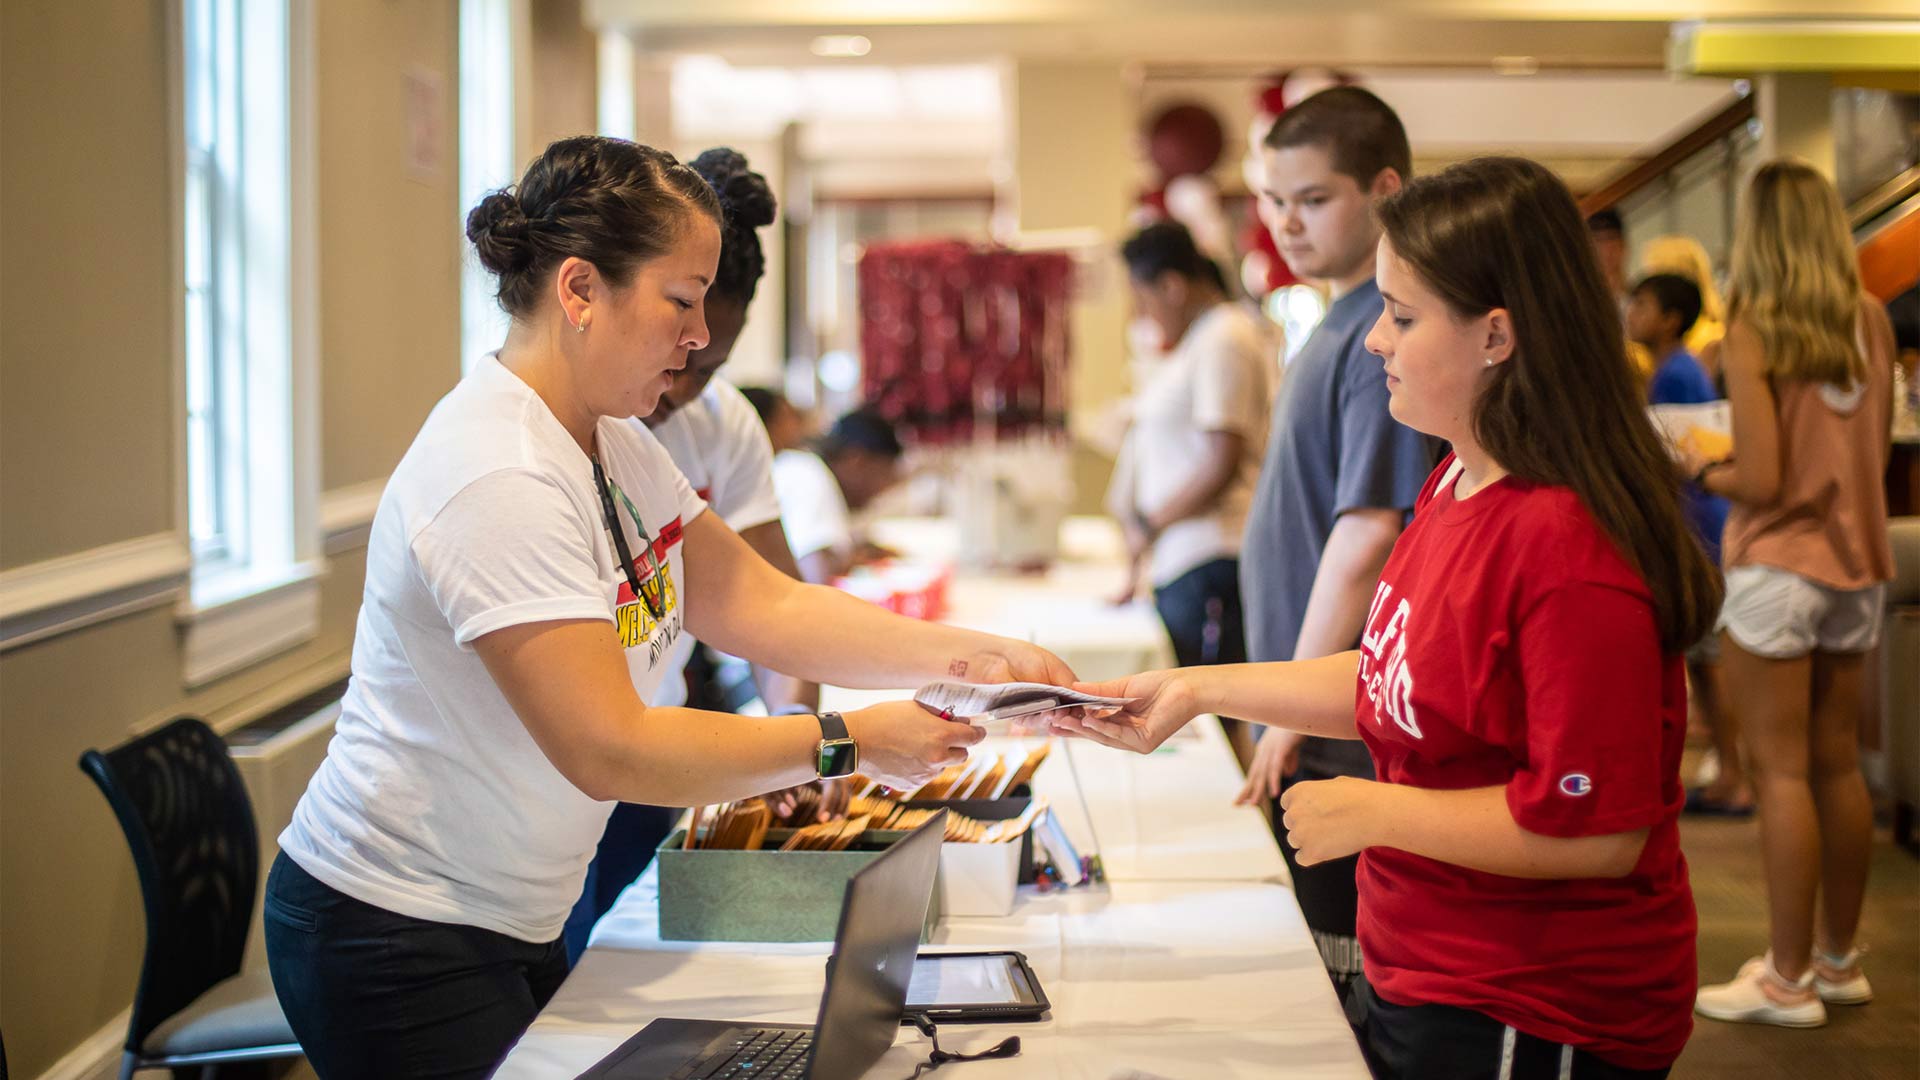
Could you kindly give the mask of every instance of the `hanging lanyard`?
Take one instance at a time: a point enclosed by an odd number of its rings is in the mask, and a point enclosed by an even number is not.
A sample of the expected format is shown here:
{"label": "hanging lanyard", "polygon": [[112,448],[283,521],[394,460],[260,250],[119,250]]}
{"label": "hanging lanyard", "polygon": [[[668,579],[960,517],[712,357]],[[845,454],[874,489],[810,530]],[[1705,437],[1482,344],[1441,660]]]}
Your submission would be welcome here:
{"label": "hanging lanyard", "polygon": [[[635,597],[641,601],[650,615],[657,621],[665,617],[665,598],[643,591],[641,579],[635,569],[633,556],[619,523],[610,484],[600,463],[596,459],[592,462],[596,487],[601,503],[607,527],[611,533],[622,570]],[[653,541],[640,519],[636,510],[622,492],[622,501],[627,503],[627,508],[644,548],[650,575],[658,582],[659,565],[653,549]]]}

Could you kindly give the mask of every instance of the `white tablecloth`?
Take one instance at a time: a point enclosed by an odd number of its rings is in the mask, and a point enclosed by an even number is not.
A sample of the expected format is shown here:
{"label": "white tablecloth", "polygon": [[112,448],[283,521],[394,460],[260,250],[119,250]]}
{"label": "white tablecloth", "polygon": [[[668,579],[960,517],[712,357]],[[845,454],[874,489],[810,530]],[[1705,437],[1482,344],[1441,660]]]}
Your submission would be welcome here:
{"label": "white tablecloth", "polygon": [[[1150,603],[1142,601],[1119,607],[1110,602],[1123,582],[1124,555],[1116,526],[1102,518],[1071,518],[1063,525],[1060,557],[1042,574],[1025,575],[957,567],[948,595],[949,605],[943,621],[1037,643],[1057,653],[1083,680],[1103,680],[1173,665],[1173,653],[1163,627]],[[874,540],[914,560],[957,563],[960,532],[954,523],[939,519],[901,519],[877,520],[871,530]]]}
{"label": "white tablecloth", "polygon": [[[1366,1077],[1365,1070],[1286,881],[1285,865],[1259,812],[1230,805],[1241,778],[1217,721],[1204,718],[1153,755],[1139,756],[1063,739],[1035,779],[1077,846],[1102,855],[1110,885],[1044,895],[1025,887],[1010,917],[942,919],[930,948],[1014,948],[1026,953],[1054,1006],[1051,1020],[1039,1024],[942,1027],[943,1048],[976,1052],[1013,1033],[1024,1039],[1020,1058],[946,1066],[960,1080],[1022,1077],[1109,1080]],[[658,938],[656,873],[650,869],[602,920],[582,961],[502,1066],[499,1077],[567,1077],[582,1072],[651,1020],[662,1016],[809,1023],[815,1021],[829,944],[687,943]],[[1104,600],[1119,581],[1117,544],[1110,524],[1072,521],[1063,537],[1066,557],[1045,576],[956,575],[949,620],[1035,641],[1059,652],[1086,679],[1108,678],[1171,663],[1165,635],[1149,606],[1115,609]],[[923,558],[950,555],[958,532],[937,522],[889,522],[875,529],[878,540]],[[931,1048],[913,1029],[904,1029],[895,1046],[871,1074],[872,1080],[902,1080]],[[843,710],[903,693],[827,690],[824,704]]]}
{"label": "white tablecloth", "polygon": [[1217,720],[1203,717],[1151,755],[1144,757],[1082,741],[1055,740],[1054,751],[1036,778],[1036,790],[1049,798],[1070,838],[1082,851],[1099,850],[1110,881],[1262,881],[1287,885],[1289,877],[1266,817],[1256,809],[1231,805],[1243,778]]}
{"label": "white tablecloth", "polygon": [[[1363,1078],[1367,1075],[1290,892],[1258,882],[1171,883],[1119,882],[1107,890],[1028,895],[1008,919],[943,919],[930,949],[1014,948],[1026,953],[1053,1005],[1052,1020],[1030,1025],[942,1026],[943,1049],[980,1051],[1012,1033],[1022,1036],[1024,1053],[1016,1059],[948,1066],[958,1077],[1105,1080],[1164,1078]],[[497,1074],[501,1078],[574,1077],[654,1018],[668,1016],[811,1024],[816,1018],[827,945],[662,942],[658,939],[653,874],[650,870],[603,920],[579,965]],[[903,1080],[931,1047],[917,1032],[904,1028],[895,1046],[869,1074],[870,1080]]]}
{"label": "white tablecloth", "polygon": [[[1015,948],[1026,952],[1054,1005],[1053,1020],[1037,1025],[943,1028],[943,1047],[980,1050],[1010,1033],[1023,1036],[1024,1054],[1010,1062],[966,1063],[967,1076],[1056,1078],[1365,1077],[1365,1072],[1290,890],[1278,851],[1259,813],[1229,805],[1237,771],[1217,722],[1207,717],[1157,754],[1141,757],[1062,739],[1035,779],[1077,844],[1091,851],[1096,831],[1110,886],[1044,894],[1025,887],[1011,917],[943,919],[931,948]],[[651,868],[600,922],[579,965],[503,1066],[500,1077],[568,1077],[583,1071],[652,1019],[666,1015],[768,1022],[813,1022],[828,944],[704,943],[662,941],[658,935],[656,875]],[[927,1051],[923,1040],[909,1028],[871,1076],[880,1080],[904,1078]]]}

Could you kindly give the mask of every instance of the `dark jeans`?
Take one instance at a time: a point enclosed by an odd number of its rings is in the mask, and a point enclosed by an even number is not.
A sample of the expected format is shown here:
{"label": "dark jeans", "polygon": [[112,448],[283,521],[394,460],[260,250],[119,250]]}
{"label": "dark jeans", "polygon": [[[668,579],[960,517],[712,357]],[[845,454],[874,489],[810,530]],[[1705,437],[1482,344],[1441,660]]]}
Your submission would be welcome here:
{"label": "dark jeans", "polygon": [[265,934],[274,988],[292,1029],[318,1076],[324,1079],[486,1077],[556,991],[568,972],[561,941],[533,944],[487,930],[402,916],[352,898],[318,881],[282,853],[271,868],[264,905]]}
{"label": "dark jeans", "polygon": [[613,810],[588,871],[581,896],[569,915],[563,934],[569,964],[577,962],[587,943],[592,928],[618,898],[647,868],[661,842],[672,832],[683,810],[642,804],[619,803]]}
{"label": "dark jeans", "polygon": [[1247,659],[1237,559],[1218,559],[1194,568],[1163,587],[1154,589],[1155,605],[1171,639],[1179,667],[1213,664],[1242,663]]}
{"label": "dark jeans", "polygon": [[1381,999],[1362,976],[1354,981],[1346,1011],[1375,1080],[1628,1080],[1665,1080],[1671,1069],[1635,1070],[1613,1065],[1589,1053],[1515,1031],[1487,1015],[1468,1009],[1438,1005],[1401,1006]]}
{"label": "dark jeans", "polygon": [[[1308,866],[1301,866],[1288,839],[1279,800],[1272,801],[1272,828],[1290,873],[1297,902],[1339,996],[1345,1001],[1353,981],[1363,968],[1356,932],[1357,914],[1357,855]],[[1296,783],[1330,779],[1304,764],[1295,774],[1283,780],[1282,791]]]}

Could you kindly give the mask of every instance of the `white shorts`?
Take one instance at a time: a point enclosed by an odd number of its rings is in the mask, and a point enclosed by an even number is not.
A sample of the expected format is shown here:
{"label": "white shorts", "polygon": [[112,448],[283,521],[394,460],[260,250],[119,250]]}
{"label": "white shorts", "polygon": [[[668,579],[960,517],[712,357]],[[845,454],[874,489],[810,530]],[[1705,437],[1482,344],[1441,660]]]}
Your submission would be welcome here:
{"label": "white shorts", "polygon": [[1885,583],[1856,590],[1835,590],[1774,566],[1746,565],[1726,572],[1725,600],[1717,624],[1746,652],[1773,659],[1796,659],[1817,650],[1834,653],[1865,653],[1876,646],[1883,617]]}

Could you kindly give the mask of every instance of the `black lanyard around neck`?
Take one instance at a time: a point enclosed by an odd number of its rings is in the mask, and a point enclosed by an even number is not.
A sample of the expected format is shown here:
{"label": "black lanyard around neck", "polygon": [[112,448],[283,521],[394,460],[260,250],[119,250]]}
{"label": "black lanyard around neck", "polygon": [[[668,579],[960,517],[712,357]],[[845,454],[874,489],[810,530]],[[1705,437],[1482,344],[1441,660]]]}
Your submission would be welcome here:
{"label": "black lanyard around neck", "polygon": [[[595,482],[605,518],[625,577],[635,597],[644,604],[649,614],[656,620],[663,618],[665,613],[664,601],[644,592],[630,549],[619,523],[614,497],[607,477],[596,457],[592,462]],[[657,577],[659,570],[652,548],[652,539],[629,503],[629,514],[633,519],[636,530],[646,548],[651,571]]]}

